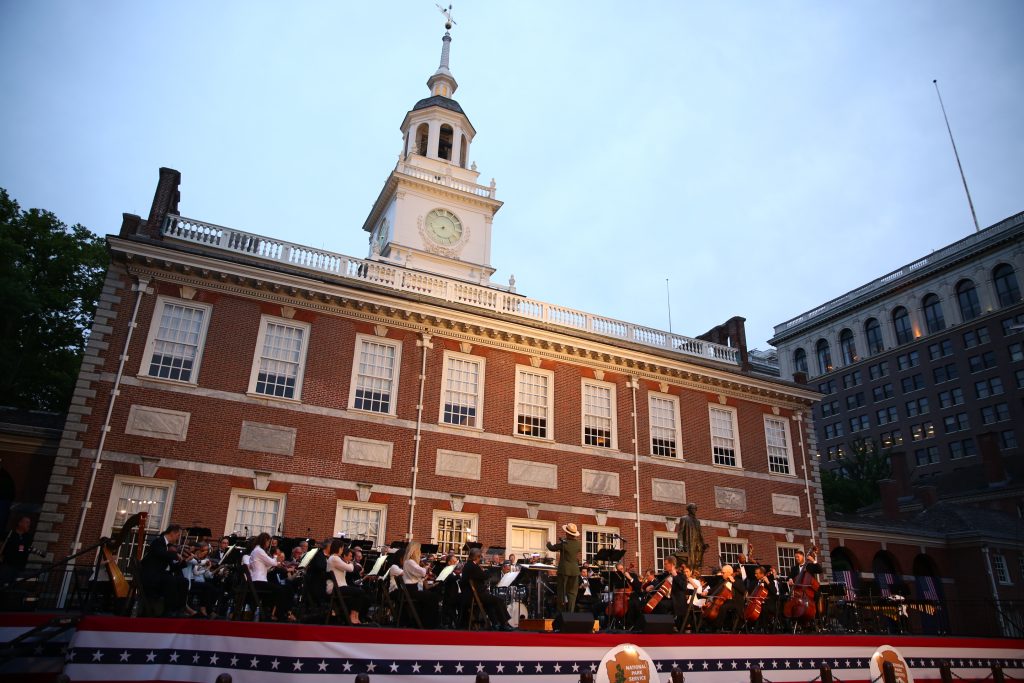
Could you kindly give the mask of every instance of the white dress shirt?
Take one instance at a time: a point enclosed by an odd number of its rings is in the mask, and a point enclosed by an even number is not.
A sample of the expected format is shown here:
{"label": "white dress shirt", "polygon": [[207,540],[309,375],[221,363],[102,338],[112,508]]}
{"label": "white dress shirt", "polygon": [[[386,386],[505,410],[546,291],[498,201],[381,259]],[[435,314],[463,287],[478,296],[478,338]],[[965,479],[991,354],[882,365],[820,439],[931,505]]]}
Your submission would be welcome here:
{"label": "white dress shirt", "polygon": [[354,571],[354,564],[345,562],[340,555],[333,555],[327,558],[327,567],[333,574],[337,587],[347,587],[347,582],[346,573]]}
{"label": "white dress shirt", "polygon": [[250,561],[249,566],[252,582],[266,582],[268,569],[278,565],[277,559],[270,557],[262,547],[256,546],[250,555]]}

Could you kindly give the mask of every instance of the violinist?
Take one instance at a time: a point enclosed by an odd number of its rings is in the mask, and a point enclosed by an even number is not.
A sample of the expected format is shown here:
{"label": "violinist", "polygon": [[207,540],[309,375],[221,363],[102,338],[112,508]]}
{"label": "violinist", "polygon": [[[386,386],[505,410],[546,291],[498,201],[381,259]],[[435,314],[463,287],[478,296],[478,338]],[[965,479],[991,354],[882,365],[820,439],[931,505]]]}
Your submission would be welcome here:
{"label": "violinist", "polygon": [[185,563],[184,559],[173,549],[181,538],[181,526],[173,523],[165,531],[151,542],[140,563],[140,579],[146,595],[151,598],[162,598],[164,602],[164,612],[169,616],[176,616],[182,612],[193,612],[186,605],[188,583],[181,571]]}
{"label": "violinist", "polygon": [[412,541],[406,547],[402,565],[402,579],[419,615],[424,628],[433,629],[438,627],[440,612],[440,596],[436,592],[424,590],[424,581],[432,577],[428,569],[423,566],[423,561],[420,542]]}
{"label": "violinist", "polygon": [[199,616],[204,617],[209,616],[209,612],[216,597],[216,588],[211,570],[211,563],[209,559],[209,544],[204,542],[197,545],[192,558],[188,560],[181,572],[189,583],[189,594],[195,597],[199,606]]}
{"label": "violinist", "polygon": [[472,611],[473,589],[474,587],[491,625],[494,630],[511,631],[511,627],[508,623],[510,617],[503,601],[497,597],[488,593],[486,589],[487,574],[480,565],[482,554],[480,548],[473,548],[470,552],[468,559],[463,568],[462,576],[463,590],[462,627],[469,628],[469,617]]}
{"label": "violinist", "polygon": [[339,591],[349,610],[349,622],[353,625],[361,625],[360,614],[365,613],[369,606],[369,602],[366,595],[356,587],[349,584],[348,579],[355,572],[353,548],[345,548],[343,539],[335,538],[331,543],[327,560],[327,566],[333,577],[333,584],[329,582],[327,588],[328,592],[335,590]]}

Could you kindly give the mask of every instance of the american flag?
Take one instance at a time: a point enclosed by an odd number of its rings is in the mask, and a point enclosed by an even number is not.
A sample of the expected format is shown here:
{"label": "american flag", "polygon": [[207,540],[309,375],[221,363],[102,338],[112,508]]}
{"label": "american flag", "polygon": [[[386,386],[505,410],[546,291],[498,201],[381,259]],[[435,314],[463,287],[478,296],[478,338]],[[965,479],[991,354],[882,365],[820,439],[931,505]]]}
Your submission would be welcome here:
{"label": "american flag", "polygon": [[857,595],[855,582],[856,578],[855,573],[851,570],[843,570],[841,571],[835,571],[834,576],[837,581],[845,584],[845,599],[852,602],[856,599]]}
{"label": "american flag", "polygon": [[878,583],[880,595],[885,598],[891,597],[892,593],[892,588],[894,580],[894,576],[890,573],[884,572],[876,572],[876,578]]}

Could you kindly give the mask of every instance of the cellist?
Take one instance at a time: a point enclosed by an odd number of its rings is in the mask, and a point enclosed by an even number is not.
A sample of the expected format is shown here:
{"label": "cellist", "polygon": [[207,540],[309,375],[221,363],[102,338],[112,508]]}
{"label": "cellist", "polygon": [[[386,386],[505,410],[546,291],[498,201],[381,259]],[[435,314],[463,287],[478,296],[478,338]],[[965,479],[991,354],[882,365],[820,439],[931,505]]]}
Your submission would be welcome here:
{"label": "cellist", "polygon": [[[811,552],[805,556],[803,550],[796,550],[794,557],[794,564],[789,571],[787,577],[790,596],[784,608],[784,614],[788,619],[794,616],[791,611],[793,607],[793,602],[805,592],[811,593],[806,596],[811,606],[815,606],[817,602],[818,591],[813,588],[817,585],[816,577],[822,573],[822,566],[817,563],[813,547]],[[794,595],[794,588],[803,575],[805,579],[809,577],[816,580],[804,581],[800,588],[801,595]]]}

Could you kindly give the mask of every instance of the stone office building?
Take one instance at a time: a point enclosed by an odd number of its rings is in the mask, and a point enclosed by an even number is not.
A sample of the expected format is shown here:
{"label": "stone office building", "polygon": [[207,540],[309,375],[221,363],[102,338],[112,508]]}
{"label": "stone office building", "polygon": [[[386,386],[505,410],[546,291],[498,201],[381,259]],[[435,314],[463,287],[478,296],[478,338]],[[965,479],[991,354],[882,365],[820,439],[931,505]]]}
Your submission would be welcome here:
{"label": "stone office building", "polygon": [[518,554],[541,551],[567,521],[581,525],[588,561],[603,546],[622,546],[639,567],[653,566],[676,547],[675,525],[687,502],[697,502],[710,545],[707,566],[734,559],[754,541],[764,558],[785,563],[823,524],[820,490],[804,422],[817,393],[803,386],[750,372],[741,317],[694,339],[533,299],[492,281],[491,234],[500,205],[494,181],[481,185],[469,152],[477,131],[455,99],[446,33],[441,65],[428,81],[430,94],[404,115],[402,154],[367,216],[368,258],[345,256],[180,216],[178,171],[162,169],[149,217],[125,215],[119,234],[108,237],[111,264],[36,536],[54,556],[112,533],[135,511],[148,510],[151,532],[173,521],[226,533],[324,537],[339,532],[380,543],[411,537],[457,552],[473,539]]}

